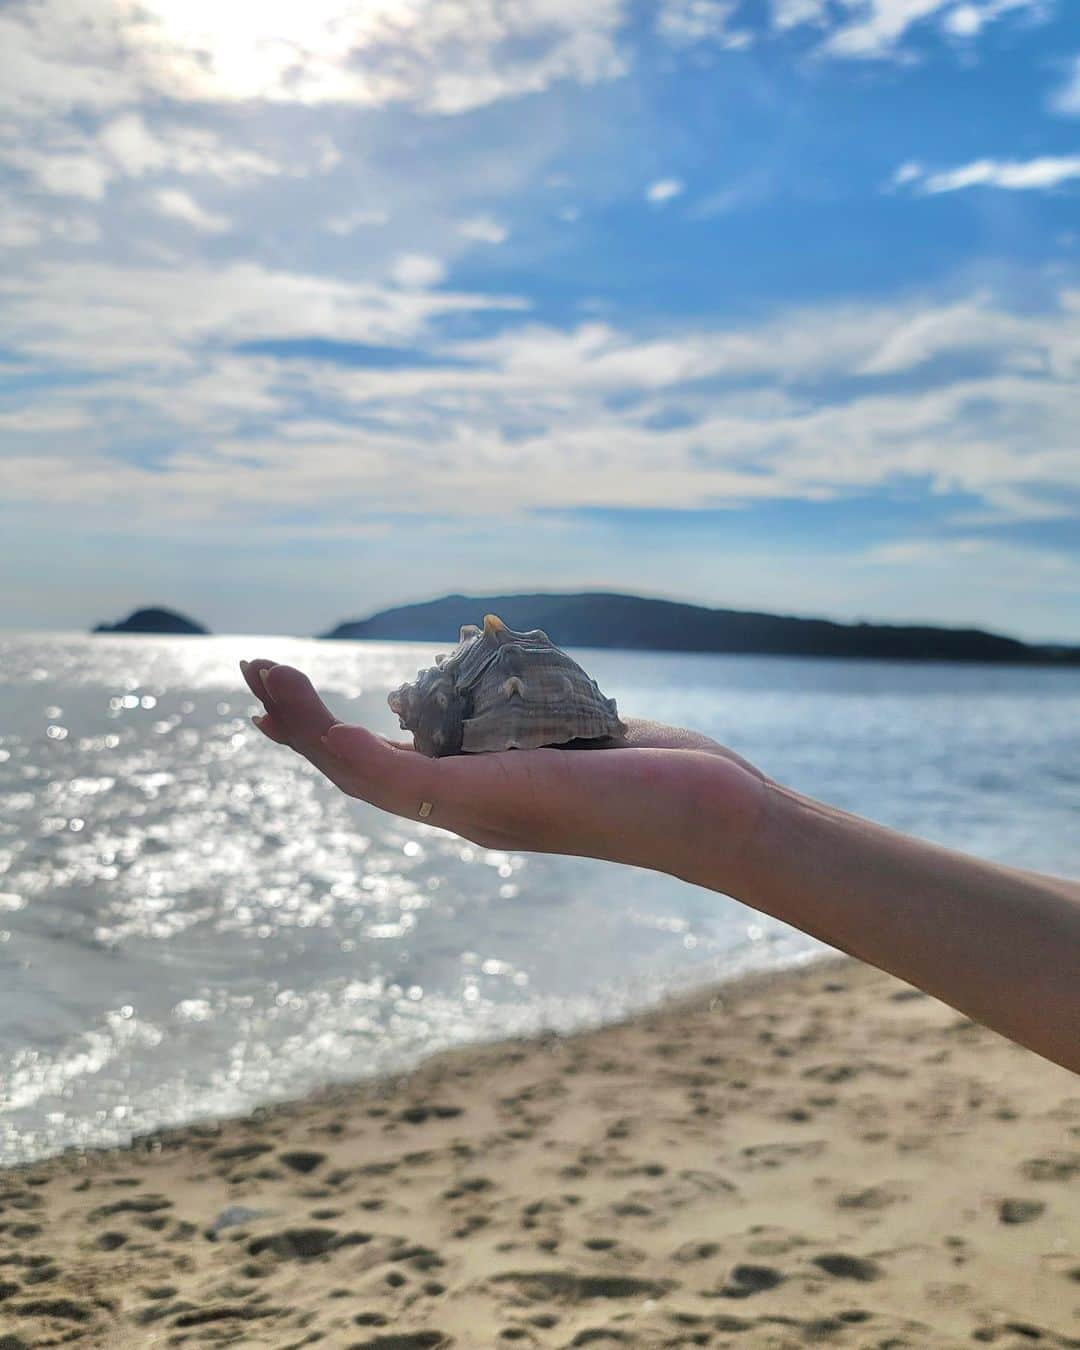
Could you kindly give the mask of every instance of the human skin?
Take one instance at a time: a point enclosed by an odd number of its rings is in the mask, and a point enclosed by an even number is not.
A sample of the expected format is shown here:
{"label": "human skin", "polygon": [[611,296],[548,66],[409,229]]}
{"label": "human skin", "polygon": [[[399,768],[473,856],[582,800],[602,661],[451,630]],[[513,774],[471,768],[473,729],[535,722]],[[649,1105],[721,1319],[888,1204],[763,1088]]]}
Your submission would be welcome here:
{"label": "human skin", "polygon": [[411,742],[393,741],[335,719],[302,671],[264,659],[241,663],[244,679],[267,711],[253,722],[268,738],[303,755],[344,792],[394,814],[417,819],[422,801],[433,804],[428,821],[485,847],[589,856],[657,870],[734,897],[924,990],[992,1029],[1080,1073],[1080,883],[982,861],[896,832],[791,791],[707,736],[658,723],[631,719],[625,739],[607,749],[544,749],[431,759],[413,750]]}

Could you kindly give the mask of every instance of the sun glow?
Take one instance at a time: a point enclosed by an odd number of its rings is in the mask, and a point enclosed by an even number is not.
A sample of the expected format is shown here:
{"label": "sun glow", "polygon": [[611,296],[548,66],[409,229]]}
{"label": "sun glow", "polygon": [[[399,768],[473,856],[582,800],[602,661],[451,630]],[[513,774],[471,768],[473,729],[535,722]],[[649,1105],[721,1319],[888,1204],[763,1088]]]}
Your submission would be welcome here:
{"label": "sun glow", "polygon": [[397,48],[404,39],[415,42],[415,30],[427,6],[424,0],[364,0],[363,5],[347,0],[264,0],[260,3],[230,3],[226,0],[142,0],[124,5],[124,37],[159,84],[183,98],[244,100],[258,98],[317,103],[342,98],[352,102],[383,102],[394,72],[378,71],[372,58],[387,48]]}

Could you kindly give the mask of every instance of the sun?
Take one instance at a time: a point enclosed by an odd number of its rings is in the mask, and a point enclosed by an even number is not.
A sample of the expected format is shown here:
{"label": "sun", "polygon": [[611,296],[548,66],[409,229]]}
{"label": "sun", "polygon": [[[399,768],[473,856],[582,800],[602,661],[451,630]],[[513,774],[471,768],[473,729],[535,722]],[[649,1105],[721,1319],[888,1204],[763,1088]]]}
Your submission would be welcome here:
{"label": "sun", "polygon": [[380,101],[382,82],[373,62],[366,73],[364,57],[399,45],[404,37],[414,33],[427,0],[258,0],[122,0],[122,37],[155,85],[179,98],[235,101],[261,98],[276,101],[323,102],[347,95],[350,102],[357,102],[358,82],[371,81],[371,102]]}

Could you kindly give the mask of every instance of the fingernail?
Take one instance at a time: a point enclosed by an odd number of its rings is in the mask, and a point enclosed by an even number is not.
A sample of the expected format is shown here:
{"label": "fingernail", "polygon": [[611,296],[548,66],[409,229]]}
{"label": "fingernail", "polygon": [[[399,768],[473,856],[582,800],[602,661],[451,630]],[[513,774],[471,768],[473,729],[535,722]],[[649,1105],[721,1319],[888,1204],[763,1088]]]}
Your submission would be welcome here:
{"label": "fingernail", "polygon": [[239,665],[242,673],[246,674],[248,667],[248,662],[244,660],[240,660]]}
{"label": "fingernail", "polygon": [[270,692],[267,683],[267,679],[268,667],[261,667],[259,670],[259,678],[262,685],[268,696]]}
{"label": "fingernail", "polygon": [[252,723],[261,731],[265,734],[264,723],[266,719],[265,715],[252,715],[251,718]]}

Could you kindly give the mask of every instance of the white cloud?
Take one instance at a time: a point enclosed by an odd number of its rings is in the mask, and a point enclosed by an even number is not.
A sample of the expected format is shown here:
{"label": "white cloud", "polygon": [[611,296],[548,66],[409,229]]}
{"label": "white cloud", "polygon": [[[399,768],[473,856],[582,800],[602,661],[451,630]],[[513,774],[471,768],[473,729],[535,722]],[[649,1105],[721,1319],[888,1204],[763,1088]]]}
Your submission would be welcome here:
{"label": "white cloud", "polygon": [[29,176],[38,191],[53,195],[78,197],[91,201],[99,201],[104,198],[111,175],[107,166],[89,154],[71,153],[48,153],[26,144],[10,144],[0,147],[0,158]]}
{"label": "white cloud", "polygon": [[840,57],[870,59],[886,58],[896,53],[911,30],[933,18],[940,18],[945,31],[954,36],[973,37],[987,24],[1009,13],[1025,11],[1035,18],[1042,17],[1047,9],[1045,0],[975,0],[957,5],[954,0],[845,0],[845,7],[852,12],[851,20],[834,29],[823,45],[823,52]]}
{"label": "white cloud", "polygon": [[772,0],[771,10],[774,27],[783,30],[808,23],[824,24],[828,16],[826,0]]}
{"label": "white cloud", "polygon": [[183,174],[212,176],[228,182],[239,182],[279,173],[280,166],[262,155],[249,150],[224,145],[214,132],[190,127],[174,127],[153,132],[139,113],[128,113],[109,122],[98,132],[98,142],[119,173],[138,178],[150,173],[173,172]]}
{"label": "white cloud", "polygon": [[83,246],[99,242],[100,230],[96,222],[86,217],[66,215],[57,210],[39,211],[26,208],[13,202],[0,202],[0,248],[31,248],[50,239]]}
{"label": "white cloud", "polygon": [[446,277],[446,267],[436,258],[424,254],[406,253],[398,256],[393,263],[390,274],[393,280],[403,287],[411,289],[422,289],[439,285]]}
{"label": "white cloud", "polygon": [[[122,500],[151,518],[167,482],[173,519],[257,521],[282,507],[311,509],[332,529],[347,526],[350,504],[361,497],[371,511],[465,513],[590,505],[687,509],[784,497],[814,500],[886,488],[900,476],[929,481],[937,491],[964,491],[1007,520],[1030,515],[1059,489],[1080,493],[1080,293],[1064,292],[1056,311],[1019,315],[978,296],[952,306],[825,306],[780,314],[765,324],[636,337],[609,324],[589,323],[567,331],[528,323],[482,341],[434,342],[430,323],[438,314],[491,304],[488,299],[411,289],[394,290],[245,268],[126,273],[69,265],[0,284],[27,351],[98,367],[102,377],[66,400],[87,425],[49,431],[49,465],[12,445],[0,463],[0,494],[6,499],[111,508]],[[424,341],[426,362],[391,370],[221,350],[268,337],[312,337],[382,344]],[[150,472],[115,458],[152,433],[157,444],[181,446]],[[942,381],[935,358],[978,353],[978,373]]]}
{"label": "white cloud", "polygon": [[1051,106],[1053,110],[1068,116],[1080,116],[1080,53],[1072,58],[1072,67],[1071,74],[1062,88],[1056,93],[1051,101]]}
{"label": "white cloud", "polygon": [[660,205],[682,194],[685,189],[684,183],[676,178],[665,178],[653,182],[648,188],[646,194],[647,200],[653,204]]}
{"label": "white cloud", "polygon": [[19,248],[32,246],[40,241],[45,231],[44,218],[34,213],[5,203],[0,209],[0,247],[9,248]]}
{"label": "white cloud", "polygon": [[928,195],[940,194],[978,186],[985,186],[1011,190],[1036,190],[1053,188],[1072,179],[1080,178],[1080,156],[1046,156],[1027,161],[1009,161],[986,158],[949,170],[928,174],[917,163],[903,165],[893,176],[892,185],[915,183],[917,192]]}
{"label": "white cloud", "polygon": [[1035,368],[1060,360],[1061,354],[1046,345],[1044,329],[976,300],[896,315],[886,332],[871,342],[864,357],[857,365],[857,373],[868,376],[894,374],[915,369],[942,355],[982,352],[1009,353],[1012,362]]}
{"label": "white cloud", "polygon": [[377,345],[421,340],[433,320],[443,314],[522,309],[523,301],[510,297],[493,297],[441,290],[434,292],[271,269],[252,263],[236,263],[220,269],[189,261],[184,267],[126,267],[96,263],[50,262],[17,273],[0,271],[0,329],[18,336],[19,349],[41,359],[86,370],[128,372],[133,385],[139,385],[138,371],[149,364],[192,371],[201,344],[229,345],[262,339],[322,337]]}
{"label": "white cloud", "polygon": [[855,19],[834,31],[824,45],[824,50],[833,55],[849,57],[875,58],[889,55],[911,26],[942,9],[949,0],[858,0],[853,7]]}
{"label": "white cloud", "polygon": [[231,224],[228,218],[208,211],[199,205],[189,193],[179,189],[161,189],[152,194],[150,199],[154,209],[163,214],[182,221],[203,233],[220,233],[228,231]]}
{"label": "white cloud", "polygon": [[458,222],[458,230],[461,235],[472,240],[494,244],[502,244],[509,236],[509,230],[501,223],[489,216],[476,216]]}
{"label": "white cloud", "polygon": [[363,227],[381,226],[387,223],[389,216],[385,210],[375,209],[359,209],[337,215],[328,220],[326,226],[327,230],[337,235],[346,236]]}
{"label": "white cloud", "polygon": [[980,32],[988,17],[986,10],[980,10],[971,4],[963,4],[952,10],[945,16],[944,25],[947,31],[956,36],[967,37],[975,36]]}
{"label": "white cloud", "polygon": [[85,409],[56,407],[46,408],[25,408],[10,412],[0,412],[0,429],[15,432],[50,433],[83,429],[89,422],[89,417]]}
{"label": "white cloud", "polygon": [[1080,581],[1075,560],[1062,551],[1012,546],[997,539],[976,535],[961,535],[950,538],[921,538],[896,540],[871,548],[862,557],[867,563],[892,570],[899,569],[907,576],[923,573],[928,581],[940,583],[941,576],[948,574],[954,585],[958,568],[967,573],[979,588],[1004,593],[1045,594],[1049,590],[1060,590],[1080,595]]}
{"label": "white cloud", "polygon": [[129,104],[138,97],[139,83],[122,39],[119,7],[102,0],[86,0],[79,6],[63,0],[17,0],[0,11],[0,105],[22,114],[35,110],[112,109]]}
{"label": "white cloud", "polygon": [[728,22],[737,6],[736,0],[662,0],[656,15],[656,29],[660,36],[676,45],[687,45],[726,37]]}
{"label": "white cloud", "polygon": [[919,180],[923,175],[924,171],[922,165],[916,161],[908,161],[897,168],[890,181],[890,186],[897,187]]}
{"label": "white cloud", "polygon": [[628,388],[655,389],[718,378],[732,380],[767,376],[780,388],[840,376],[860,375],[871,377],[909,372],[942,355],[988,353],[1018,368],[1053,371],[1057,375],[1080,374],[1080,309],[1067,291],[1060,318],[1031,320],[997,308],[984,296],[951,305],[858,305],[795,310],[755,327],[684,332],[661,338],[635,340],[610,325],[590,322],[570,332],[529,325],[484,341],[457,344],[454,352],[526,383],[613,390]]}
{"label": "white cloud", "polygon": [[563,79],[587,84],[620,76],[626,67],[616,39],[624,17],[622,0],[527,0],[512,6],[489,0],[368,0],[361,6],[345,0],[307,0],[302,4],[241,7],[203,0],[13,0],[0,16],[0,103],[16,108],[120,110],[147,94],[185,102],[224,103],[251,100],[312,105],[351,104],[373,108],[403,101],[436,113],[450,114],[543,89]]}
{"label": "white cloud", "polygon": [[34,190],[54,196],[78,197],[91,202],[103,202],[111,184],[124,177],[136,178],[167,173],[213,177],[234,185],[280,172],[278,166],[262,155],[240,147],[225,146],[214,132],[190,127],[168,127],[153,132],[138,113],[126,113],[107,122],[96,133],[73,124],[51,121],[14,123],[0,128],[0,162],[26,174]]}

